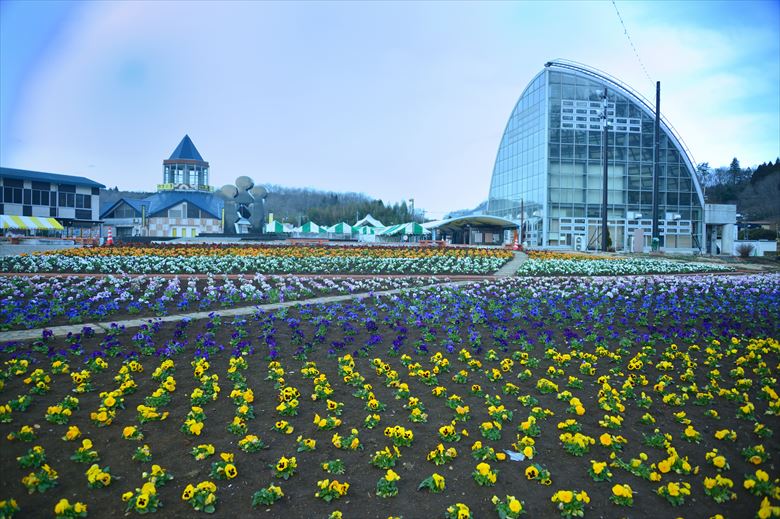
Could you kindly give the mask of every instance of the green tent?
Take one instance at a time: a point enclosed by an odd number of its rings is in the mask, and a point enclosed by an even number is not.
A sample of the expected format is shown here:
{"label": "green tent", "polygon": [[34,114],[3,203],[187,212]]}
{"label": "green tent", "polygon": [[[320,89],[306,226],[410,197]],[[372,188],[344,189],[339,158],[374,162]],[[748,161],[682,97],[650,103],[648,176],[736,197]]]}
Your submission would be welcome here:
{"label": "green tent", "polygon": [[265,229],[265,233],[282,233],[286,232],[282,223],[274,220],[266,224]]}
{"label": "green tent", "polygon": [[301,226],[295,229],[296,232],[303,233],[321,233],[325,232],[324,229],[317,224],[311,221],[305,223]]}
{"label": "green tent", "polygon": [[328,233],[341,234],[352,234],[353,230],[352,226],[344,222],[341,222],[327,229]]}
{"label": "green tent", "polygon": [[377,236],[378,235],[388,236],[393,235],[394,231],[399,228],[398,224],[390,226],[384,228],[376,232]]}
{"label": "green tent", "polygon": [[410,235],[419,235],[430,234],[430,231],[425,229],[419,224],[415,222],[410,222],[403,224],[398,224],[387,228],[377,233],[378,234],[387,236]]}
{"label": "green tent", "polygon": [[369,226],[362,226],[360,227],[355,227],[354,229],[358,235],[375,235],[377,230],[373,227]]}
{"label": "green tent", "polygon": [[424,234],[428,234],[432,233],[417,222],[410,222],[408,223],[401,223],[387,228],[377,233],[386,236],[398,236],[406,234],[410,234],[416,236],[421,236]]}
{"label": "green tent", "polygon": [[422,227],[419,223],[415,222],[411,222],[403,225],[403,234],[412,235],[419,235],[430,234],[432,232]]}

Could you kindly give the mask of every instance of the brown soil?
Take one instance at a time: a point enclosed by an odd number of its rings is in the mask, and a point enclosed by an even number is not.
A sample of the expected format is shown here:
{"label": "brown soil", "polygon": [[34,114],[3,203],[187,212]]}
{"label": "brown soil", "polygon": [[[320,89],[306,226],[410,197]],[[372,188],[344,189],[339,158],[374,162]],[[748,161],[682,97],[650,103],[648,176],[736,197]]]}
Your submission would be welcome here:
{"label": "brown soil", "polygon": [[[88,466],[69,460],[78,445],[60,440],[68,425],[52,425],[44,419],[47,407],[60,401],[73,389],[69,375],[53,375],[52,392],[37,397],[25,413],[13,413],[13,423],[1,425],[0,498],[16,498],[22,510],[20,517],[51,517],[54,506],[62,497],[87,503],[90,517],[108,517],[125,513],[121,493],[142,486],[141,473],[158,463],[176,477],[159,491],[163,517],[193,517],[194,511],[179,498],[185,485],[209,479],[210,464],[218,457],[196,462],[188,452],[197,444],[213,443],[218,451],[234,452],[239,475],[234,481],[217,481],[219,500],[215,517],[259,515],[267,517],[325,517],[336,508],[346,517],[383,518],[394,515],[410,518],[441,517],[447,506],[459,501],[467,504],[477,518],[496,516],[490,497],[511,494],[523,500],[529,517],[554,517],[558,515],[549,497],[558,489],[585,489],[592,498],[585,517],[709,517],[719,513],[729,518],[754,516],[760,500],[741,489],[742,476],[755,470],[739,453],[743,447],[763,442],[774,458],[761,466],[775,478],[780,418],[764,414],[767,401],[757,399],[758,379],[749,392],[759,418],[775,432],[775,438],[761,441],[752,433],[752,423],[734,418],[737,404],[718,397],[714,406],[723,418],[717,421],[703,415],[706,408],[687,404],[684,408],[704,439],[700,445],[680,441],[683,428],[671,415],[679,409],[664,405],[656,393],[651,411],[658,421],[655,426],[674,435],[674,446],[702,469],[699,475],[666,477],[663,481],[684,480],[692,482],[693,494],[682,507],[674,508],[653,492],[659,483],[650,483],[613,467],[613,482],[628,483],[636,492],[633,508],[618,507],[608,501],[612,483],[594,483],[587,474],[590,459],[608,460],[609,451],[597,445],[581,458],[571,456],[561,449],[556,423],[571,417],[554,394],[541,395],[534,385],[551,363],[539,345],[529,355],[540,360],[529,381],[516,380],[519,364],[499,382],[490,382],[483,371],[499,364],[480,355],[484,369],[470,373],[467,385],[455,384],[450,376],[466,366],[451,353],[452,372],[437,377],[450,394],[459,394],[471,409],[472,420],[462,425],[471,435],[455,444],[459,456],[449,465],[437,467],[426,460],[426,454],[439,443],[437,429],[451,420],[454,412],[416,377],[410,377],[400,359],[387,354],[397,333],[382,321],[382,308],[376,320],[383,338],[366,357],[355,357],[356,368],[374,388],[377,398],[388,406],[378,427],[372,431],[361,427],[368,412],[339,375],[336,357],[328,354],[329,344],[346,339],[335,318],[323,343],[308,353],[336,390],[331,398],[344,404],[343,425],[335,431],[345,436],[353,426],[359,430],[364,450],[355,452],[337,450],[329,441],[334,431],[316,431],[311,419],[315,413],[325,415],[325,402],[310,400],[313,384],[299,373],[304,361],[294,358],[289,329],[283,319],[274,322],[276,341],[287,384],[298,388],[302,395],[299,416],[288,419],[296,430],[289,436],[271,430],[276,420],[277,391],[267,376],[262,327],[254,319],[247,319],[248,339],[258,352],[248,356],[249,368],[243,374],[256,395],[254,420],[248,421],[249,433],[257,434],[270,448],[256,453],[244,453],[236,447],[239,437],[226,432],[235,408],[228,396],[233,386],[227,375],[231,335],[236,327],[226,320],[216,331],[216,343],[226,345],[226,350],[211,357],[211,373],[218,374],[222,392],[218,400],[203,406],[207,417],[201,437],[190,437],[178,431],[189,408],[189,395],[196,385],[190,364],[195,338],[206,331],[206,322],[195,322],[185,330],[190,349],[175,356],[177,389],[165,410],[171,413],[166,421],[143,424],[144,442],[152,447],[153,460],[147,464],[130,460],[138,443],[121,439],[124,425],[137,425],[135,407],[158,386],[150,376],[162,359],[142,356],[143,372],[134,376],[139,389],[127,398],[113,425],[98,429],[88,417],[99,406],[98,392],[116,387],[112,379],[121,365],[121,358],[109,358],[109,370],[94,376],[95,392],[79,395],[80,408],[69,421],[93,441],[101,457],[100,466],[110,466],[114,480],[107,489],[89,489],[84,473]],[[521,395],[530,394],[556,415],[541,423],[535,460],[551,471],[553,484],[544,487],[522,475],[529,462],[491,462],[500,471],[495,487],[478,487],[470,475],[478,462],[471,457],[470,446],[478,439],[498,450],[511,448],[517,426],[530,411],[510,395],[501,398],[514,415],[498,442],[482,439],[477,426],[488,419],[484,399],[470,394],[471,383],[480,383],[487,395],[496,395],[507,380],[519,385]],[[401,477],[398,497],[385,499],[374,496],[376,482],[385,472],[370,465],[371,455],[390,443],[383,435],[384,426],[397,424],[413,429],[415,437],[412,447],[401,447],[402,457],[395,469]],[[31,469],[21,469],[15,460],[35,444],[45,447],[48,463],[59,472],[59,485],[44,493],[27,494],[20,481]],[[428,409],[428,424],[410,423],[407,412],[369,363],[376,356],[391,364]],[[602,359],[593,378],[580,375],[574,363],[565,368],[566,375],[555,380],[563,391],[568,374],[585,379],[584,390],[571,389],[589,411],[579,419],[584,433],[597,438],[604,430],[597,423],[604,413],[596,407],[596,378],[615,366]],[[703,493],[703,474],[714,475],[714,469],[705,463],[704,454],[716,446],[732,466],[726,475],[734,480],[738,499],[719,506]],[[642,445],[642,433],[653,430],[638,423],[645,410],[628,401],[623,429],[613,432],[629,439],[623,457],[627,460],[644,450],[654,462],[663,458],[663,451]],[[329,505],[314,497],[319,479],[332,478],[319,468],[320,462],[336,458],[343,459],[347,473],[334,477],[351,485],[347,496]],[[272,482],[280,484],[286,497],[269,507],[251,508],[252,493]],[[338,306],[340,316],[354,310],[355,345],[364,345],[371,334],[359,325],[367,309],[377,309],[371,304]],[[282,455],[298,457],[298,472],[288,481],[275,479],[269,466]],[[418,483],[435,471],[446,477],[447,490],[442,495],[416,491]],[[29,391],[20,377],[11,376],[0,393],[2,403]],[[30,443],[6,440],[4,436],[26,424],[37,424],[37,439]],[[0,352],[2,362],[21,352],[29,352],[36,365],[50,371],[46,353],[33,352],[27,343],[15,351]],[[425,367],[430,367],[429,355],[415,355],[413,345],[421,333],[412,324],[403,350]],[[296,454],[295,438],[300,434],[317,439],[316,451]],[[738,442],[714,441],[713,431],[725,428],[737,430]],[[165,324],[154,339],[159,346],[175,338],[173,324]],[[85,355],[100,348],[101,336],[83,340]],[[133,350],[130,330],[117,337],[125,354]],[[774,369],[779,361],[776,350],[763,359]],[[304,319],[301,328],[309,339],[315,328]],[[72,354],[68,360],[75,369],[82,359]],[[62,339],[50,344],[58,350],[68,347]],[[585,344],[585,351],[594,351],[594,344]],[[563,343],[558,331],[553,344]],[[648,378],[655,377],[658,372],[648,369]],[[732,366],[722,366],[725,378]],[[287,315],[298,318],[300,312],[293,310]],[[461,335],[468,341],[464,325]],[[348,345],[342,353],[356,349]],[[483,325],[483,336],[490,337]]]}

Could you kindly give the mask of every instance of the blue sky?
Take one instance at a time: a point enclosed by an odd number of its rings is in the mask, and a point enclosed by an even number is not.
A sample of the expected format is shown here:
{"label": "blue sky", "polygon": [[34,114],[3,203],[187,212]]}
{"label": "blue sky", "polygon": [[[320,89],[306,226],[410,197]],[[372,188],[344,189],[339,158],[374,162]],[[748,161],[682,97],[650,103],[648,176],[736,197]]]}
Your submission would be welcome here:
{"label": "blue sky", "polygon": [[662,82],[662,111],[683,137],[697,162],[726,166],[735,155],[743,165],[754,165],[780,156],[780,2],[748,2],[615,2],[652,80],[646,77],[627,40],[612,2],[370,2],[79,2],[0,1],[0,162],[3,166],[81,175],[124,189],[153,189],[161,179],[161,164],[187,132],[211,167],[211,183],[218,187],[246,174],[257,182],[365,193],[392,203],[411,198],[434,219],[449,210],[472,207],[486,198],[496,152],[508,116],[521,92],[546,61],[557,58],[576,60],[617,76],[649,98],[654,98],[654,80]]}

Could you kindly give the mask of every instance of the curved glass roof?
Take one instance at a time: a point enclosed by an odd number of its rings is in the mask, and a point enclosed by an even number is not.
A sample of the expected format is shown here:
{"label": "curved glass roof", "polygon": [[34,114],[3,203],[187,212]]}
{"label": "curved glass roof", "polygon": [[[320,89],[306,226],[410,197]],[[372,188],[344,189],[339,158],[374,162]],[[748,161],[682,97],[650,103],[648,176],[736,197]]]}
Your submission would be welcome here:
{"label": "curved glass roof", "polygon": [[[644,110],[649,117],[655,118],[655,110],[649,100],[625,83],[607,73],[577,62],[563,59],[557,59],[545,63],[545,68],[557,68],[569,72],[573,72],[605,83],[633,101]],[[661,128],[673,142],[684,159],[689,169],[702,206],[704,202],[703,193],[697,177],[694,173],[696,166],[690,151],[666,117],[662,113],[661,118]]]}

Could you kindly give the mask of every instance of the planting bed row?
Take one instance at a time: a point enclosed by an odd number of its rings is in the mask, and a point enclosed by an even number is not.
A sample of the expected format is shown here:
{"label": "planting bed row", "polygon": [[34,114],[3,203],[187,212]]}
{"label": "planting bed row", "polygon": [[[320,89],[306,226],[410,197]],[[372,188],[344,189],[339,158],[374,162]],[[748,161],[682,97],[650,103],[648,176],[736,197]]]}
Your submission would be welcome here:
{"label": "planting bed row", "polygon": [[222,308],[309,299],[315,297],[418,287],[437,283],[441,280],[435,277],[421,278],[326,279],[291,276],[266,276],[259,274],[233,279],[223,276],[168,278],[160,276],[53,277],[49,276],[0,277],[0,329],[33,328],[47,326],[165,315]]}
{"label": "planting bed row", "polygon": [[4,345],[2,359],[0,497],[9,511],[12,497],[22,517],[50,517],[63,497],[95,517],[158,510],[171,517],[192,517],[194,507],[222,517],[250,514],[254,506],[274,517],[419,517],[464,516],[544,517],[578,513],[608,517],[767,517],[780,511],[776,463],[780,405],[776,378],[780,353],[780,275],[577,279],[513,279],[373,298],[349,304],[307,305],[227,322],[214,315],[210,320],[149,325],[139,331],[116,328],[100,338],[86,329],[77,337]]}

